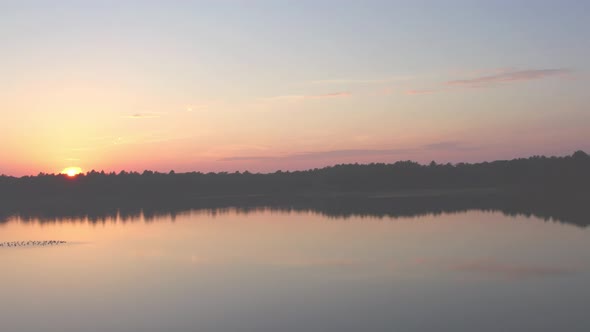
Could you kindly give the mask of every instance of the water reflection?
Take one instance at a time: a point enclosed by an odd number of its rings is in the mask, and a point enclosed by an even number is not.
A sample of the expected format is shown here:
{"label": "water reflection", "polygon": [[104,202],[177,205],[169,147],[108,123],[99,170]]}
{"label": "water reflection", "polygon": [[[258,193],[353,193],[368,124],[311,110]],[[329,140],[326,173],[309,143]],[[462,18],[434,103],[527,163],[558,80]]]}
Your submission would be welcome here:
{"label": "water reflection", "polygon": [[115,220],[124,223],[140,220],[151,222],[166,217],[174,221],[177,216],[189,213],[201,213],[212,216],[230,213],[257,213],[263,211],[271,211],[283,213],[298,212],[313,213],[332,218],[370,217],[375,218],[394,218],[418,217],[448,213],[458,213],[476,210],[481,211],[497,211],[509,216],[523,216],[540,218],[546,221],[553,221],[575,225],[581,227],[588,227],[590,223],[585,200],[568,198],[564,199],[532,199],[500,197],[426,197],[368,197],[364,196],[336,197],[273,197],[256,196],[256,197],[201,199],[196,202],[187,202],[165,203],[153,202],[145,206],[127,206],[116,208],[110,206],[90,205],[86,204],[37,208],[0,209],[0,225],[16,217],[23,222],[53,223],[58,222],[78,222],[82,221],[99,224]]}
{"label": "water reflection", "polygon": [[315,205],[231,205],[191,209],[127,208],[84,211],[80,210],[19,212],[1,227],[0,242],[45,238],[66,240],[68,245],[0,250],[3,267],[0,277],[0,328],[10,332],[179,331],[241,332],[278,331],[284,332],[365,331],[374,332],[397,331],[553,331],[557,330],[586,331],[590,328],[587,317],[590,294],[587,286],[590,257],[590,233],[588,229],[524,216],[508,217],[499,212],[474,211],[451,213],[432,207],[415,212],[402,204],[391,210],[370,209],[349,204],[334,212],[341,200]]}

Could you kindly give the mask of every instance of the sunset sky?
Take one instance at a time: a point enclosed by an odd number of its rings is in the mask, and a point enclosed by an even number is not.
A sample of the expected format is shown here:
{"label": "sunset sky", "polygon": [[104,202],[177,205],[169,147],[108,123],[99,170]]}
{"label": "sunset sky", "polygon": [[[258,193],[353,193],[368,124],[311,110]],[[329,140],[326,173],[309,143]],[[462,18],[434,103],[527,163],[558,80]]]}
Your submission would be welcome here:
{"label": "sunset sky", "polygon": [[66,167],[111,171],[152,169],[162,171],[268,171],[312,168],[340,163],[393,162],[400,160],[451,162],[492,160],[534,155],[566,155],[580,149],[590,151],[590,82],[588,74],[590,54],[590,1],[446,1],[286,1],[0,1],[0,174],[16,175],[59,172]]}

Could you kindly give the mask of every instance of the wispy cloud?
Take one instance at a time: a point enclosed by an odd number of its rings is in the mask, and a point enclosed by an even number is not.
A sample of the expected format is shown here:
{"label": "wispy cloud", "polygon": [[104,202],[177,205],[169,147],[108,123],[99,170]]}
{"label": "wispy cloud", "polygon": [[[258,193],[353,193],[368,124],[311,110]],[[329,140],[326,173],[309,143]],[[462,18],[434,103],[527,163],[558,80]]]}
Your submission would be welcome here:
{"label": "wispy cloud", "polygon": [[445,82],[445,85],[457,87],[477,87],[488,86],[499,83],[518,82],[544,79],[549,77],[566,76],[571,75],[572,71],[568,69],[536,69],[532,70],[515,70],[498,74],[465,79],[455,80]]}
{"label": "wispy cloud", "polygon": [[336,92],[334,93],[323,94],[317,95],[313,95],[305,96],[305,98],[310,99],[317,99],[336,98],[349,97],[353,94],[349,92]]}
{"label": "wispy cloud", "polygon": [[318,159],[336,157],[350,157],[369,156],[373,156],[390,155],[403,153],[408,152],[408,149],[343,149],[339,150],[333,150],[314,152],[306,152],[292,155],[300,159]]}
{"label": "wispy cloud", "polygon": [[286,95],[263,98],[262,97],[261,101],[268,102],[298,102],[306,100],[321,99],[328,99],[343,98],[352,96],[352,93],[347,91],[341,91],[339,92],[335,92],[323,94],[307,95]]}
{"label": "wispy cloud", "polygon": [[418,152],[441,150],[448,151],[464,151],[478,148],[456,141],[442,141],[416,147],[404,148],[374,149],[345,149],[318,151],[302,152],[272,156],[264,155],[236,156],[218,159],[218,161],[246,161],[269,160],[317,160],[335,158],[364,157],[379,156],[393,156],[398,155],[400,156]]}
{"label": "wispy cloud", "polygon": [[291,102],[300,101],[306,98],[305,97],[304,95],[280,95],[282,96],[277,96],[261,98],[259,102]]}
{"label": "wispy cloud", "polygon": [[502,74],[509,72],[517,71],[519,69],[512,67],[499,67],[495,68],[483,68],[459,69],[451,71],[450,74],[457,76],[464,76],[473,77],[488,76]]}
{"label": "wispy cloud", "polygon": [[408,76],[395,76],[386,78],[374,79],[349,79],[351,78],[333,79],[317,80],[310,82],[313,84],[319,84],[328,85],[332,84],[334,85],[357,84],[383,84],[398,81],[410,80],[414,78],[414,76]]}
{"label": "wispy cloud", "polygon": [[307,160],[330,158],[342,158],[351,157],[374,156],[392,155],[404,153],[411,151],[411,149],[342,149],[340,150],[331,150],[323,151],[305,152],[281,155],[277,156],[244,156],[230,157],[219,159],[219,161],[234,161],[257,160],[276,160],[284,159]]}
{"label": "wispy cloud", "polygon": [[123,118],[136,119],[142,119],[157,118],[161,117],[161,114],[163,113],[133,113],[135,114],[128,115],[123,117]]}
{"label": "wispy cloud", "polygon": [[[431,89],[411,89],[404,92],[407,95],[423,95],[441,92],[450,91],[454,88],[482,88],[495,86],[501,84],[539,80],[554,77],[566,77],[572,75],[573,71],[569,69],[542,69],[520,70],[509,68],[499,68],[488,71],[487,75],[455,80],[446,81]],[[482,70],[472,72],[478,74],[483,74]]]}

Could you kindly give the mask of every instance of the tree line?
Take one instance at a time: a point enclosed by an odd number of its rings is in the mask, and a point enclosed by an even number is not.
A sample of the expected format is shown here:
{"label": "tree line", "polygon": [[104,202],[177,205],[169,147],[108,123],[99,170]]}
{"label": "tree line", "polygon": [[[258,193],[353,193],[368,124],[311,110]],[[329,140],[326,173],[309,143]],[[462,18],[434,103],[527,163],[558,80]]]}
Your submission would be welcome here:
{"label": "tree line", "polygon": [[235,195],[267,195],[318,194],[356,192],[390,192],[402,190],[492,188],[524,190],[535,194],[554,193],[588,193],[590,186],[590,156],[581,150],[564,157],[546,157],[542,156],[478,163],[439,164],[434,162],[425,165],[410,161],[399,161],[394,163],[344,164],[302,171],[279,171],[272,173],[229,172],[209,173],[196,172],[178,173],[162,173],[150,171],[109,173],[94,171],[72,177],[61,174],[42,174],[22,177],[0,176],[0,199],[7,204],[14,202],[46,200],[98,200],[103,199],[123,201],[153,199],[166,200]]}

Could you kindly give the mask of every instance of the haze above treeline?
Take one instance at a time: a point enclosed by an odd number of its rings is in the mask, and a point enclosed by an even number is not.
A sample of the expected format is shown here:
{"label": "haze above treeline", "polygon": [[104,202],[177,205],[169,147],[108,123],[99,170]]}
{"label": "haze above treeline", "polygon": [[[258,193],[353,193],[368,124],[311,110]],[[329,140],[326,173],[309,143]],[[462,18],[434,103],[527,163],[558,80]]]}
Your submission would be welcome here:
{"label": "haze above treeline", "polygon": [[[331,169],[357,167],[374,167],[378,166],[387,167],[394,167],[402,165],[411,165],[417,167],[452,167],[456,168],[469,167],[474,167],[488,165],[496,165],[527,160],[555,160],[571,158],[583,159],[590,157],[585,151],[579,150],[568,156],[549,156],[537,155],[529,157],[518,158],[507,160],[501,160],[478,162],[472,163],[466,162],[450,163],[452,162],[440,163],[434,160],[427,164],[425,164],[410,160],[401,160],[390,163],[377,162],[365,163],[346,163],[304,170],[284,170],[279,169],[273,172],[250,172],[248,169],[242,172],[238,171],[231,172],[227,171],[213,172],[203,172],[198,170],[187,172],[176,172],[173,168],[168,172],[162,172],[147,169],[141,172],[132,170],[122,170],[118,172],[112,171],[97,170],[83,171],[77,167],[69,167],[60,173],[51,173],[41,172],[36,175],[13,176],[5,174],[0,174],[1,178],[22,179],[51,176],[71,178],[100,175],[117,176],[134,175],[179,175],[183,174],[214,175],[260,175],[283,174],[294,174],[316,172],[327,171]],[[67,169],[75,168],[79,170],[75,175],[68,175]]]}

